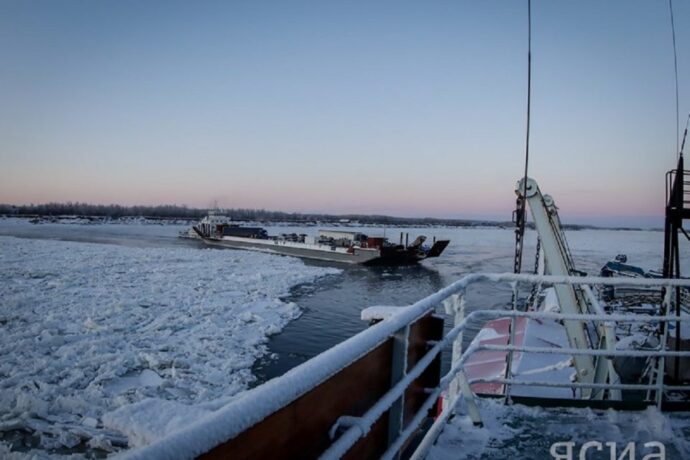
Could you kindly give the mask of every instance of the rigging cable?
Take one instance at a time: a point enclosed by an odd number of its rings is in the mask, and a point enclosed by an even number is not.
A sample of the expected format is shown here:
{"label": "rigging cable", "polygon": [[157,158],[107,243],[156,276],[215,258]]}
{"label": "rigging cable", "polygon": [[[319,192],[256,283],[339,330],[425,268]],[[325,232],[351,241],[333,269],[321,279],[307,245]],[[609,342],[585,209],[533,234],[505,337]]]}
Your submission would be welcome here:
{"label": "rigging cable", "polygon": [[688,131],[688,127],[690,124],[690,114],[689,112],[688,117],[688,118],[686,122],[686,126],[684,132],[682,141],[679,153],[679,156],[682,157],[685,143],[687,136]]}
{"label": "rigging cable", "polygon": [[516,226],[516,250],[514,264],[514,273],[521,273],[523,240],[525,229],[525,221],[527,181],[528,174],[529,152],[530,128],[531,87],[531,0],[528,0],[528,56],[527,89],[527,113],[526,134],[525,157],[522,197],[517,199]]}
{"label": "rigging cable", "polygon": [[669,5],[671,24],[673,45],[674,59],[675,85],[675,92],[676,114],[676,148],[677,156],[676,161],[681,154],[679,146],[680,135],[679,122],[679,97],[678,76],[677,55],[676,42],[676,38],[674,20],[673,11],[672,0],[669,0]]}

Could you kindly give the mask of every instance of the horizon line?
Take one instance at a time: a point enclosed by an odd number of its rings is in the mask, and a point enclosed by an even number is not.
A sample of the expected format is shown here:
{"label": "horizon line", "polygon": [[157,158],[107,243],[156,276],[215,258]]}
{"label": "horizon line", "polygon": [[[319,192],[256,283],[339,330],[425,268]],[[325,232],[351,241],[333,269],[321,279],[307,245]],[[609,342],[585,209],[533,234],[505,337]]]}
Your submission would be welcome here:
{"label": "horizon line", "polygon": [[[51,202],[22,204],[0,203],[0,214],[7,215],[7,213],[3,208],[9,207],[14,208],[29,208],[42,207],[54,205],[61,206],[117,207],[124,208],[164,208],[169,207],[185,209],[192,211],[253,211],[302,216],[313,214],[325,217],[339,218],[368,217],[380,218],[441,221],[487,222],[495,224],[508,224],[512,223],[510,218],[503,219],[488,215],[484,217],[452,217],[448,216],[438,217],[419,215],[410,215],[404,216],[381,213],[332,213],[321,211],[289,211],[263,208],[225,207],[199,207],[182,204],[163,203],[152,205],[143,204],[125,205],[116,203],[102,204],[74,201],[65,202]],[[598,214],[586,215],[578,214],[568,216],[566,213],[566,220],[582,220],[607,218],[620,219],[663,219],[664,215],[604,215]],[[622,225],[618,224],[600,224],[568,222],[563,225],[608,229],[625,229],[658,230],[663,226]],[[132,214],[121,217],[145,217],[147,216]],[[56,214],[65,216],[78,214]]]}

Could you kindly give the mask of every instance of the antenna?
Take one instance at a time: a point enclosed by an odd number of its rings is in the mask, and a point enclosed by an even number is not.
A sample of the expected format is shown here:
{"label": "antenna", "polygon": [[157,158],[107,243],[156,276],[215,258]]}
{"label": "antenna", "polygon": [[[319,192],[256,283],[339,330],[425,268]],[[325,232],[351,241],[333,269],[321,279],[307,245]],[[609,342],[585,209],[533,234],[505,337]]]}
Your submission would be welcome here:
{"label": "antenna", "polygon": [[525,156],[525,164],[522,197],[517,199],[516,222],[516,247],[514,265],[514,273],[521,273],[523,243],[525,228],[525,220],[526,200],[529,154],[530,126],[531,90],[531,0],[528,0],[528,56],[527,89],[527,118],[526,133]]}
{"label": "antenna", "polygon": [[530,120],[531,98],[531,0],[528,0],[528,58],[527,91],[527,111],[525,157],[525,170],[524,177],[523,196],[526,196],[527,179],[528,173],[529,152],[530,130]]}
{"label": "antenna", "polygon": [[690,123],[690,114],[688,115],[688,119],[686,122],[686,126],[684,132],[681,146],[679,152],[679,157],[682,158],[683,154],[684,147],[687,135],[688,130],[688,126]]}
{"label": "antenna", "polygon": [[[676,148],[677,156],[676,161],[682,154],[682,146],[680,149],[679,146],[680,135],[679,128],[679,99],[678,76],[677,56],[675,28],[674,21],[672,0],[669,0],[669,5],[671,24],[673,45],[674,61],[675,85],[676,118]],[[686,128],[686,134],[687,132],[687,126]]]}

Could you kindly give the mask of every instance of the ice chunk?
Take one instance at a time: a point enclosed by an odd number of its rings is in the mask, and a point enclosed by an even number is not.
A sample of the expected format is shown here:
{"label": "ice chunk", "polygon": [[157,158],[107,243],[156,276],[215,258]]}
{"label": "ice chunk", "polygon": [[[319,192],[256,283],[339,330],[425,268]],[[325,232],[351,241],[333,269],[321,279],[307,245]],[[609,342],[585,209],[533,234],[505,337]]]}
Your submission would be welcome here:
{"label": "ice chunk", "polygon": [[199,406],[181,404],[177,402],[151,398],[137,403],[122,407],[112,412],[106,413],[103,418],[104,427],[117,431],[127,435],[131,447],[146,445],[191,423],[209,413],[210,411]]}
{"label": "ice chunk", "polygon": [[[3,430],[26,430],[39,444],[36,451],[40,458],[48,448],[60,449],[82,443],[109,451],[119,449],[128,443],[146,443],[177,424],[146,419],[135,404],[148,399],[176,401],[175,414],[196,414],[195,406],[224,400],[245,389],[255,379],[250,370],[253,363],[267,352],[267,336],[280,332],[290,320],[300,315],[299,306],[283,300],[293,286],[308,283],[339,270],[306,266],[298,259],[249,252],[205,250],[189,248],[137,248],[112,245],[0,237],[0,349],[4,350],[0,364],[0,411]],[[104,414],[117,414],[109,428],[102,425]],[[130,428],[123,420],[128,406],[133,405]],[[158,406],[172,413],[170,406],[158,402]],[[163,415],[152,413],[159,420]]]}

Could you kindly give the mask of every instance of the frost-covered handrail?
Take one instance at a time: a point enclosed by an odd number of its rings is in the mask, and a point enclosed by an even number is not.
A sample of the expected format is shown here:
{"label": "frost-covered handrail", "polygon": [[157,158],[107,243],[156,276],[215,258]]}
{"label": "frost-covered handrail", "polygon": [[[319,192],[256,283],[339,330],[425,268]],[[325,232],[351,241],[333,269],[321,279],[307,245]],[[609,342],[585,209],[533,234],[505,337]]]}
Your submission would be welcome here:
{"label": "frost-covered handrail", "polygon": [[[524,386],[552,387],[559,388],[581,388],[604,389],[637,390],[657,389],[657,384],[620,384],[598,383],[583,383],[573,382],[567,383],[563,382],[541,381],[536,380],[531,381],[503,378],[477,378],[469,380],[469,384],[484,383],[513,384]],[[688,391],[688,385],[664,385],[664,391]],[[683,356],[690,356],[690,353],[687,353]]]}
{"label": "frost-covered handrail", "polygon": [[[562,320],[588,320],[634,322],[648,322],[652,320],[661,322],[690,321],[690,315],[682,316],[665,315],[659,316],[628,314],[567,314],[543,312],[529,312],[494,310],[476,310],[469,314],[463,321],[448,332],[409,372],[405,379],[398,383],[361,417],[358,424],[349,428],[324,454],[321,458],[326,459],[340,458],[353,446],[356,441],[367,433],[378,419],[405,390],[414,379],[421,374],[439,352],[453,341],[464,329],[469,322],[480,319],[515,317]],[[464,363],[474,353],[482,350],[575,355],[643,357],[657,356],[680,357],[690,357],[690,352],[630,350],[606,350],[536,347],[505,345],[481,345],[475,344],[463,353],[461,361],[444,376],[438,388],[431,395],[427,401],[434,400],[464,368]],[[590,388],[599,388],[597,384],[573,384],[563,384],[567,387]],[[479,379],[468,383],[500,383],[498,379]],[[605,385],[606,388],[631,389],[626,385]],[[654,384],[639,386],[644,389],[657,388]],[[432,404],[425,404],[419,412],[427,411]],[[423,417],[412,421],[410,425],[423,422]],[[413,432],[417,427],[410,426],[406,431]],[[520,381],[521,385],[529,385],[530,381]],[[664,387],[672,390],[677,387]],[[387,454],[382,458],[388,458]]]}
{"label": "frost-covered handrail", "polygon": [[283,375],[244,393],[235,401],[196,422],[187,428],[165,437],[147,446],[123,453],[122,458],[131,459],[141,459],[158,458],[167,459],[194,458],[231,439],[304,394],[371,351],[384,342],[398,330],[411,323],[435,308],[442,300],[465,289],[469,284],[484,280],[491,280],[498,275],[476,275],[467,276],[432,295],[410,306],[402,308],[398,314],[369,328],[294,368]]}
{"label": "frost-covered handrail", "polygon": [[[146,459],[150,458],[173,459],[196,457],[233,438],[281,408],[287,405],[379,346],[398,331],[432,311],[444,300],[455,294],[463,293],[469,285],[480,282],[515,282],[557,284],[601,284],[617,286],[632,286],[663,287],[680,286],[690,288],[690,280],[551,276],[515,274],[470,274],[429,296],[409,306],[400,308],[399,312],[296,367],[284,374],[244,393],[224,407],[206,416],[184,429],[171,434],[145,447],[124,452],[120,457],[128,459]],[[467,320],[479,317],[530,316],[529,312],[514,312],[491,310],[478,310],[468,315]],[[370,412],[385,410],[405,391],[397,386],[382,397],[386,404],[377,404]],[[464,328],[466,321],[457,326],[440,342],[433,347],[434,356]],[[551,313],[541,313],[541,318],[567,319],[604,319],[596,315],[566,315]],[[679,320],[674,316],[648,316],[643,319],[635,315],[640,321]],[[615,321],[633,321],[633,315],[608,315],[605,319]],[[352,427],[340,438],[359,439],[351,431],[361,432],[361,427]],[[432,359],[425,359],[407,373],[415,375],[420,364],[429,363]]]}

